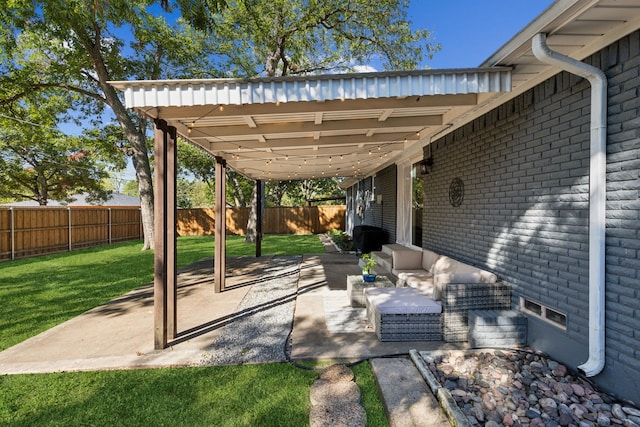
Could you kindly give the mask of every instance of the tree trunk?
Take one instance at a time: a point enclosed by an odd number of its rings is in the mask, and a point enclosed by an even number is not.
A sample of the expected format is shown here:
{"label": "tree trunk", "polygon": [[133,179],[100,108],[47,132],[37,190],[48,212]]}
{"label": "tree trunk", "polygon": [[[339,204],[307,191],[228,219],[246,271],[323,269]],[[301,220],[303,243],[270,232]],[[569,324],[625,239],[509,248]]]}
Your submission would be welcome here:
{"label": "tree trunk", "polygon": [[[139,151],[135,149],[133,151],[132,162],[135,168],[141,207],[141,219],[143,227],[143,231],[144,241],[142,250],[152,249],[154,245],[154,198],[152,176],[150,168],[150,164],[145,144],[144,152],[140,155]],[[142,161],[142,165],[138,164]]]}
{"label": "tree trunk", "polygon": [[107,98],[107,102],[112,108],[133,150],[133,154],[132,158],[137,180],[141,206],[141,217],[143,226],[144,242],[142,250],[152,249],[154,246],[154,214],[153,210],[154,204],[153,181],[146,143],[146,135],[138,130],[112,87],[106,84],[104,90]]}
{"label": "tree trunk", "polygon": [[257,186],[254,184],[252,195],[250,206],[251,206],[246,232],[245,243],[255,243],[257,236],[257,197],[259,197],[257,190]]}
{"label": "tree trunk", "polygon": [[152,249],[154,245],[154,214],[153,210],[154,202],[152,175],[146,144],[146,136],[143,130],[138,130],[128,112],[112,86],[107,83],[111,79],[101,53],[99,44],[101,40],[99,36],[94,39],[88,35],[85,28],[75,26],[75,30],[88,53],[92,61],[99,85],[104,95],[104,102],[111,107],[133,150],[133,162],[136,174],[141,205],[141,216],[143,227],[144,242],[142,250]]}
{"label": "tree trunk", "polygon": [[239,183],[237,174],[235,172],[228,174],[228,182],[233,189],[232,195],[234,199],[234,205],[237,207],[246,207],[246,202],[240,183]]}
{"label": "tree trunk", "polygon": [[47,182],[45,177],[39,172],[36,187],[36,193],[38,200],[39,206],[48,206],[48,195]]}

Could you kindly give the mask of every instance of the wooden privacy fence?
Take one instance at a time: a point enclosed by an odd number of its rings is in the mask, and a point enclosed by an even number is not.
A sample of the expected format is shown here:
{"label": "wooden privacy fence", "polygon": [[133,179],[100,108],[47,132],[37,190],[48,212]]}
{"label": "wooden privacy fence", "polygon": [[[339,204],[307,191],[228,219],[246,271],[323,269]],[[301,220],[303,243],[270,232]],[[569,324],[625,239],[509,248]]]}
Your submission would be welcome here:
{"label": "wooden privacy fence", "polygon": [[[80,248],[110,244],[130,240],[137,240],[143,237],[140,211],[138,207],[14,207],[0,209],[0,260],[8,260],[54,252],[69,251]],[[345,229],[345,206],[334,206],[277,207],[265,208],[262,231],[266,234],[318,234],[334,229]],[[177,230],[180,236],[208,235],[214,234],[214,210],[209,208],[199,209],[179,209]],[[250,208],[226,208],[226,228],[228,234],[245,234]]]}
{"label": "wooden privacy fence", "polygon": [[15,207],[11,208],[0,208],[0,260],[14,259],[54,252],[66,251],[93,246],[105,245],[123,241],[141,239],[142,233],[140,209],[136,207],[50,207]]}
{"label": "wooden privacy fence", "polygon": [[[264,209],[263,228],[263,234],[314,234],[323,233],[335,229],[344,229],[346,207],[342,205],[326,206],[280,207],[268,207]],[[178,214],[178,234],[182,236],[205,235],[214,234],[214,208],[199,208],[197,209],[179,209]],[[228,234],[246,235],[246,226],[249,218],[250,208],[226,208],[226,229]]]}

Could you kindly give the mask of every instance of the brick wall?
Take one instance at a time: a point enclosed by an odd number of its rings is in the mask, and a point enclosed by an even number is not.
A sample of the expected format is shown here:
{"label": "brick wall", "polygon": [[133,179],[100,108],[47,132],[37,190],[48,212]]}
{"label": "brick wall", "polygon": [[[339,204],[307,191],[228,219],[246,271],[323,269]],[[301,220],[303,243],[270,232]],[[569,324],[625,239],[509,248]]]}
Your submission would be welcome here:
{"label": "brick wall", "polygon": [[[424,246],[493,271],[514,285],[514,305],[520,295],[567,315],[566,331],[530,317],[529,343],[574,367],[588,359],[588,246],[590,87],[584,79],[563,72],[493,111],[435,142],[432,150],[434,161],[432,173],[425,178]],[[640,123],[640,33],[635,32],[585,61],[604,70],[609,79],[607,165],[606,312],[607,351],[605,371],[595,379],[600,385],[640,402]],[[451,206],[449,190],[453,178],[460,178],[464,185],[464,196],[460,207]]]}

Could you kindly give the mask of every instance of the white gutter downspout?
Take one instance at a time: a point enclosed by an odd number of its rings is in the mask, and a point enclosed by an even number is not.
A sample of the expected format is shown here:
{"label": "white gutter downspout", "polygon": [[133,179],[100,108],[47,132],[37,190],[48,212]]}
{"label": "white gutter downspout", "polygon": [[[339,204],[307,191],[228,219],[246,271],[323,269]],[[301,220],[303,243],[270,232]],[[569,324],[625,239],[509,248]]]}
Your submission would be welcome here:
{"label": "white gutter downspout", "polygon": [[605,359],[605,222],[606,196],[606,131],[607,109],[607,79],[605,74],[599,69],[569,57],[550,50],[546,44],[546,34],[539,33],[534,36],[532,43],[532,50],[537,59],[545,63],[557,66],[564,70],[588,79],[591,85],[590,179],[589,228],[589,359],[577,368],[588,377],[597,375],[604,369]]}

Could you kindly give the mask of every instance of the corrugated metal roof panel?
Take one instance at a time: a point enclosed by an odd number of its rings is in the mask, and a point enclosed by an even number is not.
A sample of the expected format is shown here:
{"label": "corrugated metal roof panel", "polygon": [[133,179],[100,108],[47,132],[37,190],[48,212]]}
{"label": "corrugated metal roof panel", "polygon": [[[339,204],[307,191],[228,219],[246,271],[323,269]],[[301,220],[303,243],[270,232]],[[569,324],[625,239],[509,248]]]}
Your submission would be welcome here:
{"label": "corrugated metal roof panel", "polygon": [[112,86],[125,91],[125,101],[128,108],[207,105],[240,105],[244,104],[335,100],[417,96],[444,94],[459,94],[509,91],[511,87],[511,70],[504,68],[449,70],[437,72],[430,71],[398,73],[376,73],[362,74],[255,80],[191,80],[111,82]]}

